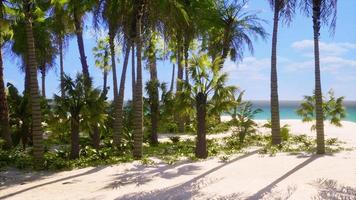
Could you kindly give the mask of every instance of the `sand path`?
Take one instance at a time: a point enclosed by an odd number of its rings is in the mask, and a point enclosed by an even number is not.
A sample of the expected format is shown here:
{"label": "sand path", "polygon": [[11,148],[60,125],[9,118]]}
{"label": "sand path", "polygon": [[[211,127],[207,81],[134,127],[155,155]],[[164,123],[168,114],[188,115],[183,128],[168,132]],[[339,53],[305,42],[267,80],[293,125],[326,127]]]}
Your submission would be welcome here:
{"label": "sand path", "polygon": [[[0,199],[106,199],[150,199],[154,200],[183,199],[356,199],[356,151],[348,151],[332,155],[319,156],[315,155],[303,155],[295,156],[284,154],[279,154],[273,157],[257,154],[254,149],[250,149],[248,154],[234,156],[227,162],[222,162],[217,158],[210,159],[199,162],[182,162],[175,165],[168,165],[160,163],[155,166],[144,166],[137,162],[110,166],[81,169],[53,174],[45,173],[32,173],[26,174],[15,171],[0,172],[0,176],[13,177],[13,179],[0,186]],[[347,141],[349,146],[356,146],[356,123],[344,122],[343,128],[335,128],[326,123],[325,129],[327,137],[337,137],[341,140]],[[283,120],[283,124],[288,123],[296,134],[315,134],[309,131],[310,126],[297,120]]]}

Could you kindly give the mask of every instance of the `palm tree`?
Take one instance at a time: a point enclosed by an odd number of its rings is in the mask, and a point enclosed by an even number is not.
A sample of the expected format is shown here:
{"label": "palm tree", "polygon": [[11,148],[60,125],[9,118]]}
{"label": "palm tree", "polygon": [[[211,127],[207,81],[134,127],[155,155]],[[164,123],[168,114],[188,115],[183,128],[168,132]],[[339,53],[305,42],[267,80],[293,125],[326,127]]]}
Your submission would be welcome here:
{"label": "palm tree", "polygon": [[257,14],[245,11],[247,2],[246,0],[238,3],[231,3],[231,1],[225,0],[217,2],[217,20],[216,24],[212,27],[210,32],[208,49],[210,54],[213,58],[217,56],[221,56],[221,58],[224,62],[228,55],[230,55],[230,58],[234,61],[243,59],[244,48],[247,47],[252,54],[253,52],[253,46],[251,37],[257,38],[260,37],[264,39],[267,35],[262,25],[264,21],[259,18]]}
{"label": "palm tree", "polygon": [[319,41],[321,24],[322,23],[330,25],[330,30],[334,33],[336,22],[337,4],[337,0],[303,0],[302,3],[302,8],[308,16],[312,16],[313,25],[314,45],[315,72],[315,99],[316,121],[317,143],[317,154],[325,154],[324,124],[323,105],[321,82],[320,63]]}
{"label": "palm tree", "polygon": [[5,89],[4,76],[4,69],[2,55],[2,48],[4,43],[11,32],[10,27],[6,19],[5,18],[5,5],[3,4],[3,0],[0,0],[0,19],[2,23],[0,25],[0,118],[1,136],[5,141],[5,148],[11,148],[12,146],[12,140],[9,128],[9,111],[8,106]]}
{"label": "palm tree", "polygon": [[290,23],[293,13],[294,15],[296,4],[296,0],[268,0],[274,12],[273,26],[272,43],[271,66],[271,101],[270,99],[271,107],[271,120],[272,144],[276,145],[281,143],[280,119],[279,112],[279,104],[278,89],[277,66],[277,44],[279,19],[282,17],[286,23]]}
{"label": "palm tree", "polygon": [[225,93],[224,89],[229,88],[229,93],[233,94],[236,89],[234,86],[226,87],[227,75],[226,73],[221,73],[220,70],[224,61],[220,57],[216,58],[213,62],[209,62],[209,58],[208,55],[198,55],[200,56],[193,55],[190,64],[189,72],[192,80],[189,82],[184,81],[180,81],[180,84],[182,84],[183,90],[179,94],[179,102],[187,102],[187,98],[194,104],[196,109],[197,125],[197,135],[195,155],[199,158],[206,158],[208,155],[206,141],[206,117],[208,112],[209,104],[214,102],[220,95],[221,93]]}
{"label": "palm tree", "polygon": [[135,13],[134,17],[136,17],[135,30],[133,34],[135,36],[136,50],[136,60],[137,58],[136,67],[137,65],[136,74],[137,72],[136,79],[135,89],[134,108],[134,133],[133,131],[134,145],[133,154],[134,158],[139,159],[142,157],[142,153],[143,131],[143,96],[142,91],[143,87],[142,80],[142,33],[141,29],[142,27],[142,21],[145,7],[147,3],[146,0],[134,0]]}
{"label": "palm tree", "polygon": [[99,127],[92,125],[96,123],[99,124],[104,118],[102,112],[104,106],[104,98],[99,89],[95,88],[92,88],[92,79],[86,80],[85,76],[81,74],[77,74],[75,80],[68,76],[64,75],[64,95],[63,97],[55,95],[54,99],[56,103],[56,109],[55,109],[57,113],[66,117],[68,112],[70,115],[71,143],[70,159],[75,159],[79,157],[79,131],[82,129],[87,129],[91,132],[93,132],[92,136],[93,138],[93,145],[95,148],[99,148],[100,136],[99,131],[94,129]]}
{"label": "palm tree", "polygon": [[[100,14],[100,17],[108,28],[109,30],[109,40],[113,78],[114,102],[115,111],[114,112],[113,137],[113,141],[115,146],[120,146],[121,142],[121,137],[123,130],[123,114],[124,94],[125,88],[126,74],[130,52],[131,47],[133,43],[131,34],[133,27],[132,23],[134,23],[132,10],[132,2],[123,0],[122,1],[116,0],[106,0],[101,2],[95,11],[96,15]],[[118,32],[123,36],[121,37],[124,44],[124,59],[121,77],[120,82],[119,90],[118,90],[116,69],[115,54],[115,45],[114,41],[116,36]]]}
{"label": "palm tree", "polygon": [[37,70],[36,51],[34,38],[32,25],[33,21],[31,12],[33,4],[28,0],[24,0],[22,5],[23,11],[25,15],[25,20],[27,48],[27,59],[28,57],[27,67],[29,68],[30,90],[31,105],[32,123],[33,147],[33,154],[36,160],[42,160],[44,151],[43,144],[43,132],[41,122],[42,124],[42,116],[40,104],[40,100],[38,84],[37,75]]}

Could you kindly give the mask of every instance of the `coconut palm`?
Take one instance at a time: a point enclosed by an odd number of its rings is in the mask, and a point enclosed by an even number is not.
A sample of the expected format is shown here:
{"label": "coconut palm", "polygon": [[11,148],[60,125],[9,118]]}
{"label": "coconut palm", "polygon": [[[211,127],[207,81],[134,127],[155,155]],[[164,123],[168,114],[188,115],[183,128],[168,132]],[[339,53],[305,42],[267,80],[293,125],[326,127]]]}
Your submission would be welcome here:
{"label": "coconut palm", "polygon": [[230,93],[232,93],[237,89],[232,86],[226,87],[227,75],[226,73],[221,73],[220,70],[224,61],[220,57],[216,58],[212,63],[207,55],[198,55],[200,56],[193,55],[190,64],[189,73],[190,71],[191,81],[188,82],[182,81],[180,83],[184,89],[179,95],[180,102],[187,102],[187,98],[192,102],[196,109],[197,125],[197,135],[195,155],[199,158],[205,158],[208,156],[206,142],[206,117],[208,112],[209,104],[214,102],[219,95],[224,92],[220,91],[226,88],[230,88]]}
{"label": "coconut palm", "polygon": [[262,25],[264,21],[258,17],[256,13],[246,11],[246,5],[248,1],[244,0],[240,2],[224,0],[216,2],[217,12],[217,19],[216,23],[211,29],[208,44],[209,42],[208,49],[210,54],[213,58],[219,55],[224,62],[228,55],[230,55],[230,58],[234,61],[243,59],[244,48],[247,47],[250,52],[253,53],[253,46],[251,37],[256,39],[260,37],[260,38],[264,39],[267,35]]}
{"label": "coconut palm", "polygon": [[278,85],[277,70],[277,56],[278,26],[281,17],[287,24],[291,21],[292,17],[295,12],[296,4],[296,0],[269,0],[270,5],[274,12],[273,25],[272,43],[271,64],[271,101],[270,99],[271,107],[271,120],[272,144],[280,144],[281,142],[280,120],[279,111]]}
{"label": "coconut palm", "polygon": [[89,130],[93,139],[93,147],[98,148],[100,140],[100,136],[98,131],[92,128],[96,128],[99,126],[93,126],[94,123],[99,124],[104,118],[102,114],[101,115],[104,104],[103,97],[100,90],[92,87],[92,79],[86,80],[85,76],[81,74],[77,74],[76,78],[74,80],[70,77],[65,75],[64,78],[64,95],[63,97],[55,95],[54,98],[56,107],[55,109],[58,114],[64,116],[65,119],[68,112],[70,115],[71,139],[71,145],[70,158],[75,159],[79,157],[79,133],[81,129]]}
{"label": "coconut palm", "polygon": [[[113,136],[114,146],[120,146],[121,142],[121,137],[123,130],[123,113],[124,95],[126,78],[126,74],[130,51],[133,41],[132,30],[135,26],[131,25],[135,22],[133,18],[133,2],[125,0],[106,0],[100,2],[96,9],[95,13],[101,18],[105,25],[109,30],[109,40],[113,78],[114,101],[115,109],[114,113]],[[122,71],[120,79],[120,85],[118,90],[116,70],[115,53],[115,45],[114,40],[118,33],[121,35],[121,40],[124,44],[123,45],[124,59]]]}
{"label": "coconut palm", "polygon": [[317,143],[317,154],[325,154],[324,124],[323,105],[321,82],[320,63],[319,41],[320,33],[320,29],[322,24],[329,25],[331,31],[334,32],[336,24],[337,0],[302,0],[301,5],[302,5],[302,9],[307,15],[312,17],[313,25],[314,47],[315,73],[315,99],[316,121]]}
{"label": "coconut palm", "polygon": [[[30,85],[30,96],[32,120],[33,149],[33,154],[36,160],[42,160],[44,151],[43,144],[43,132],[41,122],[42,124],[42,116],[41,112],[39,90],[38,86],[37,73],[37,69],[36,50],[33,32],[33,28],[32,26],[33,20],[31,11],[35,5],[29,0],[23,0],[22,3],[22,8],[25,15],[26,40],[27,50],[27,65],[29,73]],[[36,7],[37,12],[39,12],[38,7]]]}
{"label": "coconut palm", "polygon": [[5,141],[5,148],[11,148],[12,146],[12,140],[9,128],[9,113],[8,106],[5,89],[4,76],[4,70],[2,54],[2,49],[3,45],[11,35],[11,31],[9,23],[5,16],[6,16],[5,10],[5,6],[3,2],[3,0],[0,0],[0,126],[1,136]]}
{"label": "coconut palm", "polygon": [[143,89],[142,76],[142,29],[141,31],[142,25],[142,21],[144,13],[145,7],[147,4],[147,0],[135,0],[134,5],[135,15],[134,13],[135,21],[135,30],[133,33],[135,39],[136,47],[136,74],[135,94],[134,103],[134,133],[133,131],[134,145],[133,154],[134,158],[139,159],[142,157],[142,153],[143,131],[143,100],[142,89]]}

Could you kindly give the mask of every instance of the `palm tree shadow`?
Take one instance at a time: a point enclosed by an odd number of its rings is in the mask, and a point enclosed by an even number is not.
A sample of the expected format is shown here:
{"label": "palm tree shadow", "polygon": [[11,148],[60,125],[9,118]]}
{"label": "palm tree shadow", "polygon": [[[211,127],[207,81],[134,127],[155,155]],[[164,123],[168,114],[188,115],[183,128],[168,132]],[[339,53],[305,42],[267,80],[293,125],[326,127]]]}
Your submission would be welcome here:
{"label": "palm tree shadow", "polygon": [[[83,176],[95,173],[104,169],[105,168],[107,168],[104,166],[99,166],[101,167],[96,167],[92,169],[82,173],[74,175],[69,176],[51,181],[50,181],[33,186],[17,191],[13,193],[8,194],[3,196],[0,196],[0,200],[9,198],[10,197],[26,192],[37,188],[55,183],[68,180],[71,179]],[[66,182],[62,184],[66,184],[70,182]]]}
{"label": "palm tree shadow", "polygon": [[[174,200],[189,199],[193,196],[198,195],[200,189],[210,184],[219,180],[215,179],[205,180],[206,176],[217,171],[222,168],[239,160],[246,158],[255,154],[259,152],[259,150],[256,150],[231,160],[214,168],[209,170],[202,174],[188,181],[178,185],[167,188],[152,191],[148,192],[144,192],[129,194],[116,198],[118,200],[129,200],[140,199],[151,200],[149,199],[156,200]],[[241,195],[237,193],[231,195],[234,199],[238,199]],[[224,197],[223,195],[219,197],[213,197],[216,199],[229,199],[229,196]]]}
{"label": "palm tree shadow", "polygon": [[247,198],[249,200],[257,200],[263,198],[266,194],[270,193],[275,186],[282,181],[299,170],[306,166],[317,159],[317,158],[322,157],[319,155],[312,155],[306,160],[295,167],[277,179],[265,187],[263,188],[253,195]]}
{"label": "palm tree shadow", "polygon": [[318,191],[317,195],[312,198],[315,200],[320,200],[324,199],[333,200],[337,200],[341,199],[348,200],[356,200],[356,188],[353,188],[348,186],[337,184],[339,183],[335,180],[327,179],[319,179],[315,181],[313,185],[317,186]]}

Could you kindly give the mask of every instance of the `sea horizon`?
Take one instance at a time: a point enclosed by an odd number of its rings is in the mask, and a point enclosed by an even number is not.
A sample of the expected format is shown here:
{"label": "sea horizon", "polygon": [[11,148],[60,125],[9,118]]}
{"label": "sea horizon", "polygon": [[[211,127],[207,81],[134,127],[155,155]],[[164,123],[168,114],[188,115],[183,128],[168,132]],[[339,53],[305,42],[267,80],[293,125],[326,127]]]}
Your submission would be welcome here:
{"label": "sea horizon", "polygon": [[[302,118],[298,115],[297,115],[296,111],[302,100],[281,100],[280,102],[279,100],[280,106],[280,118],[281,120],[286,119],[300,119]],[[249,100],[253,105],[253,106],[256,110],[257,108],[262,109],[262,112],[258,113],[254,118],[254,119],[261,120],[270,120],[271,116],[270,115],[270,101],[268,100]],[[356,100],[344,100],[344,105],[346,109],[346,117],[341,120],[346,121],[356,122]]]}

